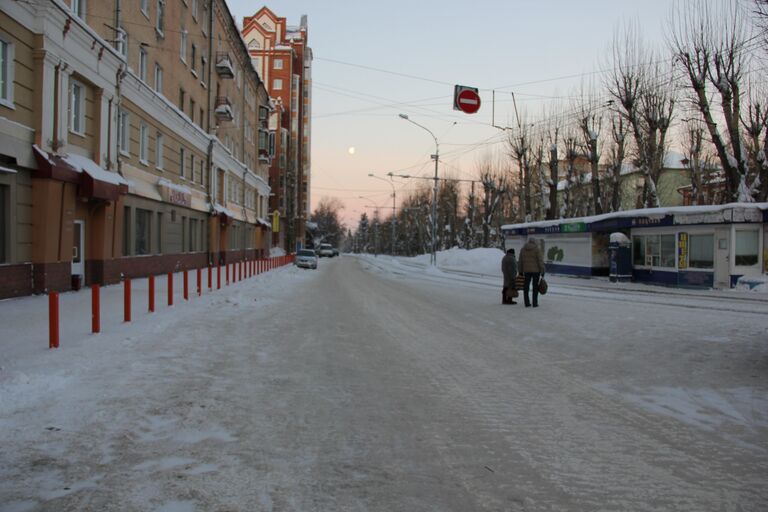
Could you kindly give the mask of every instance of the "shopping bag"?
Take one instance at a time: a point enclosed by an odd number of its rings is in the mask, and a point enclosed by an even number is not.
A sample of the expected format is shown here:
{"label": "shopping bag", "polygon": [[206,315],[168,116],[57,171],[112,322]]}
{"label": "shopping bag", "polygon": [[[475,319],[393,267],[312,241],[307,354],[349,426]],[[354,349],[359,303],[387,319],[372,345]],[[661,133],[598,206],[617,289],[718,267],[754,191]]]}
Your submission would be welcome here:
{"label": "shopping bag", "polygon": [[542,295],[546,294],[548,289],[548,285],[545,279],[541,278],[539,281],[539,285],[538,286],[539,290],[539,294],[543,294]]}
{"label": "shopping bag", "polygon": [[525,279],[523,275],[518,275],[515,279],[515,288],[519,289],[523,289],[525,284]]}

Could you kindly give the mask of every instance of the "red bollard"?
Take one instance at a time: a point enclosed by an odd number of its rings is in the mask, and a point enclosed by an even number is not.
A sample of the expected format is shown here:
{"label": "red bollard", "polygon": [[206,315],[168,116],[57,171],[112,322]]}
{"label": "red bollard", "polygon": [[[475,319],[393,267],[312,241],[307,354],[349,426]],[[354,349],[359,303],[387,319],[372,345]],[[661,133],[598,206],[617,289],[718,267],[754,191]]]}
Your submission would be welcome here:
{"label": "red bollard", "polygon": [[168,306],[173,306],[173,274],[174,273],[170,272],[167,275],[168,285],[167,298],[167,302]]}
{"label": "red bollard", "polygon": [[58,292],[49,292],[48,296],[49,298],[49,348],[59,348],[59,296]]}
{"label": "red bollard", "polygon": [[100,286],[97,284],[93,284],[91,288],[92,292],[92,333],[100,333]]}
{"label": "red bollard", "polygon": [[183,275],[183,296],[184,300],[188,300],[189,298],[188,274],[188,271],[189,270],[185,269]]}
{"label": "red bollard", "polygon": [[226,281],[225,282],[227,286],[229,284],[230,266],[232,266],[228,263],[225,264]]}
{"label": "red bollard", "polygon": [[202,289],[202,272],[201,268],[197,268],[197,283],[196,281],[197,287],[197,295],[201,297]]}
{"label": "red bollard", "polygon": [[208,289],[211,290],[212,288],[212,267],[209,263],[208,268],[207,277],[208,277],[207,281],[208,285]]}
{"label": "red bollard", "polygon": [[124,281],[124,322],[131,322],[131,280],[127,278]]}
{"label": "red bollard", "polygon": [[239,275],[239,280],[242,281],[244,277],[244,262],[245,261],[241,260],[239,266],[238,277]]}
{"label": "red bollard", "polygon": [[155,280],[153,275],[150,275],[148,279],[149,296],[148,309],[150,313],[155,311]]}
{"label": "red bollard", "polygon": [[221,268],[219,264],[218,263],[216,267],[217,273],[217,290],[220,289],[221,285]]}

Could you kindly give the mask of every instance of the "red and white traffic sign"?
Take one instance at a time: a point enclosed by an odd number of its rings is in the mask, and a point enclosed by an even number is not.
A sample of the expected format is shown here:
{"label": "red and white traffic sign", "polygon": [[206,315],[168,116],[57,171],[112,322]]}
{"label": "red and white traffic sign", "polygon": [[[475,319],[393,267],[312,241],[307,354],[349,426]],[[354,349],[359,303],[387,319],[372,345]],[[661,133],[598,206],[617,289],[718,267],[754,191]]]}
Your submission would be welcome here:
{"label": "red and white traffic sign", "polygon": [[480,97],[478,93],[478,89],[464,86],[456,85],[454,95],[454,109],[462,111],[468,114],[474,114],[479,110],[481,103]]}

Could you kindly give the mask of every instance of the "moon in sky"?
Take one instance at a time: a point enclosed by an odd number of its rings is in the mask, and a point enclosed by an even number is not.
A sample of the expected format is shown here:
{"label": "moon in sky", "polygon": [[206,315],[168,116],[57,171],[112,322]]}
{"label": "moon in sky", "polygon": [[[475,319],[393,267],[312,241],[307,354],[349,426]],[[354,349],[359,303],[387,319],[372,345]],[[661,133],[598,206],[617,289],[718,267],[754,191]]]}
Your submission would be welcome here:
{"label": "moon in sky", "polygon": [[350,147],[348,148],[348,152],[350,155],[354,155],[356,151],[355,147]]}

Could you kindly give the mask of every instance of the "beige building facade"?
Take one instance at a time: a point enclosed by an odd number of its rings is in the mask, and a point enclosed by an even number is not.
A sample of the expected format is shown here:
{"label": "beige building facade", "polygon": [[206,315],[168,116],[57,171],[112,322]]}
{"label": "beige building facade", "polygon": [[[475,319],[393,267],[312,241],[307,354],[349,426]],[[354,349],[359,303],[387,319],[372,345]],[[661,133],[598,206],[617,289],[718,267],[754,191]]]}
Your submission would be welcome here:
{"label": "beige building facade", "polygon": [[224,0],[139,0],[135,2],[70,0],[31,0],[27,2],[3,2],[0,13],[0,298],[69,288],[92,283],[115,283],[123,277],[142,276],[262,257],[269,253],[271,240],[268,217],[270,150],[260,132],[267,131],[271,107],[265,85],[252,66],[238,29]]}

